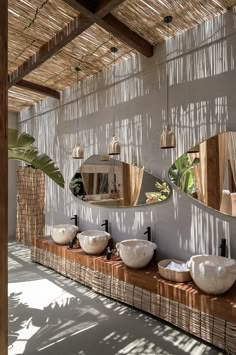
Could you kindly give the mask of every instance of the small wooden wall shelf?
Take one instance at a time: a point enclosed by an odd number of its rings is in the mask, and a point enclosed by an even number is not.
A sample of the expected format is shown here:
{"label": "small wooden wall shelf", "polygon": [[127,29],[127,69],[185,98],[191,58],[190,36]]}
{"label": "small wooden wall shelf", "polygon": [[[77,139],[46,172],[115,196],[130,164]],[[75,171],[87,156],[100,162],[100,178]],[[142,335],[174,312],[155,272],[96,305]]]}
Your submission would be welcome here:
{"label": "small wooden wall shelf", "polygon": [[152,314],[226,351],[230,354],[236,354],[236,283],[226,294],[219,296],[210,296],[205,294],[198,289],[193,282],[181,283],[176,283],[165,280],[158,273],[157,265],[151,265],[144,269],[140,270],[131,269],[125,266],[122,261],[114,257],[112,260],[106,260],[105,256],[93,256],[85,254],[81,249],[73,249],[69,250],[66,246],[61,246],[54,243],[50,237],[44,238],[34,238],[32,242],[32,261],[42,264],[55,270],[60,273],[85,285],[90,287],[95,291],[112,298],[125,303]]}

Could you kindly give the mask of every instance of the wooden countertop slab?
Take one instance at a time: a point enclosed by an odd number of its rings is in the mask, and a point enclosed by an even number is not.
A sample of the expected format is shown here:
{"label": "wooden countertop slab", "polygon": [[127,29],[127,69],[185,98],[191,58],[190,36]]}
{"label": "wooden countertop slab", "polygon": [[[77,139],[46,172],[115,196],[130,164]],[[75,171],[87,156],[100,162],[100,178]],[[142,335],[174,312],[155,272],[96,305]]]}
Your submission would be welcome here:
{"label": "wooden countertop slab", "polygon": [[141,288],[160,295],[169,299],[213,316],[236,324],[236,282],[228,292],[220,296],[212,296],[205,294],[197,288],[193,281],[184,283],[177,283],[165,280],[158,274],[158,265],[153,263],[144,269],[137,270],[129,268],[121,261],[114,257],[110,260],[106,260],[105,255],[96,256],[88,255],[81,249],[67,249],[67,246],[62,246],[58,245],[49,237],[43,238],[35,238],[32,242],[32,247],[42,249],[61,257],[71,262],[79,263],[84,266],[113,277]]}

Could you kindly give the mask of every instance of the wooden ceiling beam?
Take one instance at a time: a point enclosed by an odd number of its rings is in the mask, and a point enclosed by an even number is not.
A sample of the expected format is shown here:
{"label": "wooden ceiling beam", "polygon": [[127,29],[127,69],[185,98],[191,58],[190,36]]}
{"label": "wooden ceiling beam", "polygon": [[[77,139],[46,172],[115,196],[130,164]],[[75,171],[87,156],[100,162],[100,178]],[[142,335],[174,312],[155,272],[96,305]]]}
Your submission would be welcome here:
{"label": "wooden ceiling beam", "polygon": [[88,1],[82,0],[63,0],[70,6],[75,9],[95,23],[99,25],[114,36],[116,37],[147,57],[151,57],[153,54],[153,46],[140,36],[136,33],[130,29],[124,24],[114,17],[110,12],[125,0],[101,0],[96,2],[96,7],[93,6],[91,12],[91,7],[87,6]]}
{"label": "wooden ceiling beam", "polygon": [[21,65],[14,71],[9,75],[8,86],[9,88],[14,85],[22,79],[32,71],[34,70],[55,54],[66,45],[74,39],[92,25],[93,21],[83,15],[80,14],[66,26],[61,30],[55,34],[55,36],[46,43],[34,54],[30,57]]}
{"label": "wooden ceiling beam", "polygon": [[45,86],[28,81],[22,79],[18,82],[16,84],[17,87],[19,87],[32,91],[48,96],[55,98],[59,100],[60,100],[60,92],[58,91]]}
{"label": "wooden ceiling beam", "polygon": [[101,18],[106,16],[107,15],[113,10],[117,7],[122,3],[125,1],[123,0],[98,0],[96,3],[95,12],[97,16],[101,17]]}
{"label": "wooden ceiling beam", "polygon": [[46,43],[35,53],[31,56],[21,65],[8,76],[8,88],[9,88],[15,85],[27,75],[53,56],[62,48],[95,23],[99,24],[102,27],[116,37],[149,58],[153,55],[153,46],[118,20],[111,14],[109,12],[125,0],[101,0],[97,1],[93,0],[92,1],[80,0],[63,0],[68,4],[75,9],[79,10],[80,14],[61,30],[55,34],[56,35]]}

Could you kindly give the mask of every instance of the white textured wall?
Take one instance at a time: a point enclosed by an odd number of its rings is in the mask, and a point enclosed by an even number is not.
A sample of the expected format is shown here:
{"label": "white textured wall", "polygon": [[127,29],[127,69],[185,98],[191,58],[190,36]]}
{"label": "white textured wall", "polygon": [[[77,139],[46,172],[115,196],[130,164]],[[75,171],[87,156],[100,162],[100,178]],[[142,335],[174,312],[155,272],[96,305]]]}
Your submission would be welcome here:
{"label": "white textured wall", "polygon": [[[235,109],[236,76],[235,72],[236,50],[236,31],[233,13],[227,13],[178,36],[157,47],[153,58],[149,59],[137,55],[117,65],[116,103],[115,107],[116,125],[116,134],[122,143],[121,160],[131,163],[135,162],[151,172],[165,178],[172,162],[190,147],[214,134],[228,130],[236,130]],[[69,221],[70,216],[75,213],[79,214],[81,229],[99,228],[103,219],[109,219],[112,235],[115,241],[133,237],[142,237],[147,225],[152,226],[152,236],[158,247],[158,258],[173,257],[186,259],[193,254],[204,253],[218,254],[221,237],[226,237],[229,248],[229,255],[236,258],[236,218],[226,216],[204,206],[177,190],[167,202],[140,208],[118,209],[109,209],[88,205],[75,199],[71,194],[68,187],[69,181],[81,162],[71,160],[71,151],[76,141],[81,140],[85,149],[85,158],[96,153],[105,153],[112,134],[112,107],[114,100],[111,69],[80,83],[78,107],[80,119],[78,123],[75,103],[63,106],[59,109],[54,109],[58,104],[56,100],[50,99],[22,113],[22,129],[31,132],[37,139],[38,147],[56,160],[66,179],[66,189],[62,190],[48,180],[46,194],[47,206],[46,210],[47,226]],[[173,59],[169,62],[170,84],[169,96],[171,117],[171,124],[177,136],[177,149],[169,151],[160,150],[159,143],[166,111],[166,58]],[[75,95],[74,90],[64,93],[63,103],[72,100]]]}
{"label": "white textured wall", "polygon": [[[8,237],[12,239],[16,238],[15,237],[16,231],[16,172],[17,162],[15,161],[9,160],[8,163]],[[8,117],[8,127],[13,128],[17,128],[17,121],[18,117],[17,113],[11,112],[9,112]]]}

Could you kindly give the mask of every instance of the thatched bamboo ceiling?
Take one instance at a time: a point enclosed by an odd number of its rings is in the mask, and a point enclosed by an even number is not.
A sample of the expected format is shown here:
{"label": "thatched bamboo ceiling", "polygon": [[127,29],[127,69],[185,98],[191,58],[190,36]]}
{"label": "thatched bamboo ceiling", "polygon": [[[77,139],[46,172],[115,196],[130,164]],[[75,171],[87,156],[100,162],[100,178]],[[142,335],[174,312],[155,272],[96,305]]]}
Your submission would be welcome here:
{"label": "thatched bamboo ceiling", "polygon": [[[128,0],[124,1],[114,0],[94,0],[90,1],[78,0],[9,0],[9,98],[9,110],[19,111],[46,97],[46,95],[15,86],[21,79],[57,90],[62,90],[76,82],[76,74],[74,70],[75,65],[80,65],[79,79],[81,80],[103,70],[112,63],[114,58],[110,52],[111,46],[116,46],[119,50],[117,56],[122,60],[138,51],[149,57],[152,55],[152,47],[170,37],[224,12],[236,4],[236,0],[178,0],[174,1],[166,0]],[[173,15],[173,20],[169,28],[163,21],[164,16]]]}

